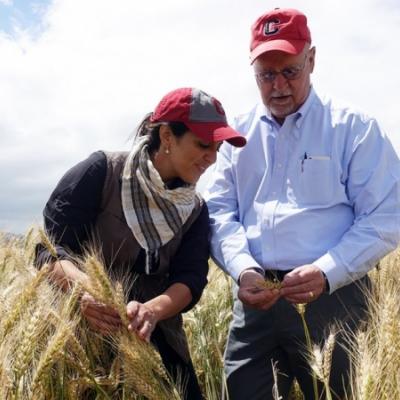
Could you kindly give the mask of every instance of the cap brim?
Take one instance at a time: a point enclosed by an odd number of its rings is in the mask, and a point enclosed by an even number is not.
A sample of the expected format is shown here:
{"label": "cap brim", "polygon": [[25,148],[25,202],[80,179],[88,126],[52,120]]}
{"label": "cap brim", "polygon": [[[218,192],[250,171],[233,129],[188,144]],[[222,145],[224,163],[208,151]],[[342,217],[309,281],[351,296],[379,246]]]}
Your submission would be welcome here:
{"label": "cap brim", "polygon": [[290,41],[286,40],[279,39],[267,41],[262,43],[253,50],[250,54],[250,61],[252,65],[256,58],[265,53],[271,51],[281,51],[289,54],[296,55],[300,54],[303,50],[305,45],[307,42],[303,40],[292,40]]}
{"label": "cap brim", "polygon": [[235,130],[229,126],[219,128],[214,131],[214,135],[213,136],[215,137],[217,141],[220,140],[225,140],[235,147],[241,147],[245,146],[247,142],[245,137],[240,134]]}
{"label": "cap brim", "polygon": [[244,136],[239,133],[228,125],[224,125],[213,123],[189,123],[185,122],[188,128],[197,136],[203,140],[208,142],[225,141],[236,147],[241,147],[245,146],[247,142]]}

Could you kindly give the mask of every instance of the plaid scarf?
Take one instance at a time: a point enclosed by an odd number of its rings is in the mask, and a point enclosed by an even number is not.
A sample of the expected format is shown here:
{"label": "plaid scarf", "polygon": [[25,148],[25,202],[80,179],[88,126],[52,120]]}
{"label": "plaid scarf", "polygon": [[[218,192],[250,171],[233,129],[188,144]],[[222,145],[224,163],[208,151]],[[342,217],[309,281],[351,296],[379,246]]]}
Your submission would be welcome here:
{"label": "plaid scarf", "polygon": [[189,185],[171,190],[167,189],[158,172],[154,167],[150,159],[148,151],[148,137],[144,136],[136,139],[134,146],[127,158],[122,175],[122,206],[127,223],[137,241],[146,252],[146,263],[145,270],[147,275],[153,273],[157,270],[159,263],[159,248],[169,242],[180,230],[191,214],[196,204],[196,196],[195,185]]}

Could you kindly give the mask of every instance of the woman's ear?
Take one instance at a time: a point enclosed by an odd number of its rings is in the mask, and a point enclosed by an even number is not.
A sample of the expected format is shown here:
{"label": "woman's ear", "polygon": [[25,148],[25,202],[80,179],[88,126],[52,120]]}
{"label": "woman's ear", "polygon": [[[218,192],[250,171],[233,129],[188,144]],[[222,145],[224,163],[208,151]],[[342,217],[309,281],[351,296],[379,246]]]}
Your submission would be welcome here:
{"label": "woman's ear", "polygon": [[169,126],[167,125],[161,125],[159,129],[160,145],[160,150],[165,152],[168,153],[171,146],[172,138],[173,134]]}

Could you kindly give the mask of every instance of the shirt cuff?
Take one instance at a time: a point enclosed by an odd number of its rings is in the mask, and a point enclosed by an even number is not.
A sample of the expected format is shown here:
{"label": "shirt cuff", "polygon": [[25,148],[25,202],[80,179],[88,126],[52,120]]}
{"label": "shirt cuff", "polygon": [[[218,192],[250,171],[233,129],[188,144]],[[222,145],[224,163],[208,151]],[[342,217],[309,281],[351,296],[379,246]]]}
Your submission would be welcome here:
{"label": "shirt cuff", "polygon": [[347,270],[343,265],[337,263],[337,262],[328,252],[321,257],[312,263],[323,271],[326,276],[329,283],[329,293],[331,294],[336,290],[348,284],[351,280]]}
{"label": "shirt cuff", "polygon": [[247,254],[240,254],[234,257],[227,266],[227,271],[235,281],[238,283],[241,273],[245,270],[249,268],[255,268],[265,271],[254,259],[254,258]]}
{"label": "shirt cuff", "polygon": [[72,261],[75,259],[62,247],[57,245],[55,246],[57,255],[55,258],[46,247],[40,243],[36,245],[35,252],[35,256],[34,265],[39,269],[45,264],[49,264],[61,260],[68,260]]}

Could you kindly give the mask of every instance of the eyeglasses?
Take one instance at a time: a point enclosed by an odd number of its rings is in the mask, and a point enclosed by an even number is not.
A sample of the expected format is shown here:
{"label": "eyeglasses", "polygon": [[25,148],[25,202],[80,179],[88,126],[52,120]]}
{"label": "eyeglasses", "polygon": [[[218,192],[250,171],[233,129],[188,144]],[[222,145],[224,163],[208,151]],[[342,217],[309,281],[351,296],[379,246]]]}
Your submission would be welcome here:
{"label": "eyeglasses", "polygon": [[290,80],[295,80],[299,78],[301,74],[305,67],[307,59],[307,54],[301,66],[292,66],[284,68],[280,71],[272,70],[263,71],[255,74],[256,78],[259,82],[266,83],[272,83],[276,78],[281,73],[285,79]]}

